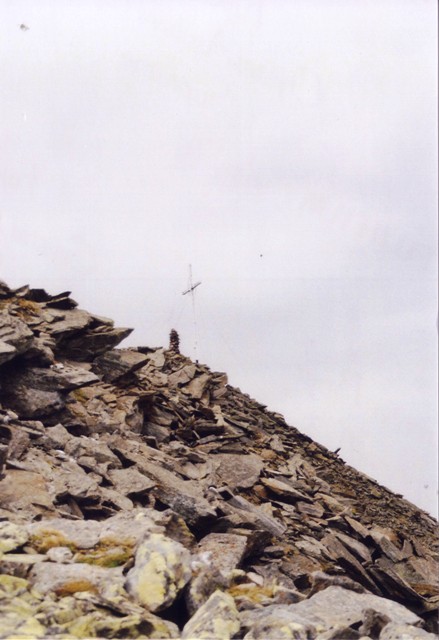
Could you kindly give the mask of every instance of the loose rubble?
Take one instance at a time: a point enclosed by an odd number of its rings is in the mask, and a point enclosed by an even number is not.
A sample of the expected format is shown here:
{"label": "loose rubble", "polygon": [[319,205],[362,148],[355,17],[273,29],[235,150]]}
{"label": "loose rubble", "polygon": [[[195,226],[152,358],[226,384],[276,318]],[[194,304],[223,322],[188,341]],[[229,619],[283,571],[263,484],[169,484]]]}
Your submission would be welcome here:
{"label": "loose rubble", "polygon": [[439,599],[437,521],[354,468],[242,392],[228,384],[226,373],[216,373],[180,354],[178,334],[172,329],[170,348],[116,348],[132,329],[116,328],[111,320],[80,310],[68,291],[54,296],[27,286],[14,290],[0,282],[0,638],[152,638],[276,640],[296,638],[306,640],[353,638],[388,640],[436,637]]}

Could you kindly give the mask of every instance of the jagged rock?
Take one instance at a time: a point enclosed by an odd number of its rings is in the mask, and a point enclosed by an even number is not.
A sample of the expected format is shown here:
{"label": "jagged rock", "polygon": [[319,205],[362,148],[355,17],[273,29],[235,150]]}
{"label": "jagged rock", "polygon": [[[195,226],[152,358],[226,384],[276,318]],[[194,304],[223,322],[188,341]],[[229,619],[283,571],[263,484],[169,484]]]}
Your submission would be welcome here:
{"label": "jagged rock", "polygon": [[140,407],[140,399],[132,395],[115,394],[110,391],[106,385],[100,383],[90,387],[85,387],[74,390],[67,395],[65,411],[63,415],[63,424],[73,432],[78,432],[85,435],[89,435],[117,431],[124,427],[137,433],[142,430],[143,422],[143,412]]}
{"label": "jagged rock", "polygon": [[64,449],[67,443],[72,437],[71,435],[63,425],[58,423],[57,425],[45,428],[44,435],[40,443],[48,449]]}
{"label": "jagged rock", "polygon": [[[323,538],[321,542],[325,547],[325,554],[336,561],[342,566],[348,567],[350,572],[355,576],[356,580],[375,593],[381,593],[376,583],[366,572],[361,563],[346,547],[336,535],[332,534],[328,534]],[[351,542],[350,547],[357,551],[361,543],[355,544],[356,540]],[[366,555],[364,552],[362,555]]]}
{"label": "jagged rock", "polygon": [[81,459],[88,458],[92,458],[95,464],[101,465],[105,465],[105,467],[117,469],[121,467],[121,463],[119,459],[106,444],[95,439],[82,436],[70,438],[64,447],[64,450],[67,455],[71,456],[81,464]]}
{"label": "jagged rock", "polygon": [[32,388],[19,384],[16,386],[9,386],[9,383],[5,388],[7,402],[10,407],[19,414],[20,418],[29,419],[44,417],[61,410],[64,406],[64,402],[62,397],[58,391],[45,391],[38,389]]}
{"label": "jagged rock", "polygon": [[196,371],[196,367],[193,363],[182,367],[168,376],[168,383],[171,388],[177,387],[186,384],[192,380],[195,375]]}
{"label": "jagged rock", "polygon": [[193,378],[191,382],[183,388],[183,392],[191,396],[196,399],[201,399],[211,378],[206,372],[202,374]]}
{"label": "jagged rock", "polygon": [[0,299],[9,297],[12,293],[11,290],[6,283],[2,280],[0,280]]}
{"label": "jagged rock", "polygon": [[95,369],[107,382],[111,382],[127,374],[135,371],[140,368],[148,361],[148,357],[136,351],[124,350],[117,351],[108,351],[94,360]]}
{"label": "jagged rock", "polygon": [[8,387],[19,386],[50,392],[51,391],[70,390],[98,382],[99,378],[93,373],[84,369],[65,364],[61,365],[59,364],[48,367],[29,367],[24,370],[9,375]]}
{"label": "jagged rock", "polygon": [[156,483],[156,487],[153,492],[162,502],[170,507],[184,518],[189,525],[196,526],[199,522],[216,516],[216,512],[209,503],[203,496],[201,491],[197,488],[196,484],[187,480],[183,480],[169,470],[149,461],[140,451],[148,452],[147,448],[138,447],[139,454],[132,450],[128,451],[123,445],[114,450],[121,451],[129,460],[134,461],[137,465],[139,470]]}
{"label": "jagged rock", "polygon": [[7,343],[2,340],[0,340],[0,365],[10,360],[17,354],[17,350],[14,346]]}
{"label": "jagged rock", "polygon": [[35,563],[43,562],[47,560],[46,556],[42,554],[23,553],[8,553],[3,555],[0,559],[0,573],[1,573],[16,577],[25,578],[29,575],[30,570]]}
{"label": "jagged rock", "polygon": [[[18,318],[10,315],[7,311],[3,310],[0,313],[0,341],[14,348],[17,354],[21,354],[27,351],[32,344],[34,337],[32,330],[27,325],[27,324]],[[3,349],[3,353],[8,353],[8,351]]]}
{"label": "jagged rock", "polygon": [[182,634],[182,640],[190,640],[196,638],[200,640],[228,640],[233,637],[239,630],[240,626],[238,614],[233,598],[226,593],[216,590],[200,608],[184,627]]}
{"label": "jagged rock", "polygon": [[160,534],[153,534],[139,545],[136,552],[134,567],[128,572],[125,584],[125,588],[136,600],[150,611],[154,612],[159,611],[170,606],[191,577],[190,560],[190,555],[183,545]]}
{"label": "jagged rock", "polygon": [[43,316],[44,323],[41,328],[55,338],[57,344],[64,338],[71,334],[75,334],[89,326],[92,321],[92,317],[88,312],[77,309],[64,311],[53,309],[44,309]]}
{"label": "jagged rock", "polygon": [[94,329],[90,329],[85,332],[78,335],[64,337],[57,345],[57,355],[65,358],[75,360],[91,361],[98,356],[113,348],[125,339],[133,330],[129,328],[111,328],[105,325]]}

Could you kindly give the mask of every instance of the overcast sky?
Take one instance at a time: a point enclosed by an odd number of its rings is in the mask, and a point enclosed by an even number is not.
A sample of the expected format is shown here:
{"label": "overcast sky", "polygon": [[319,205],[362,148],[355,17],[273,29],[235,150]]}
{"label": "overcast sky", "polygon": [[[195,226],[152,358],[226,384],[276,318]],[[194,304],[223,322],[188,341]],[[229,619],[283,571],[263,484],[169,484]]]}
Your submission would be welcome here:
{"label": "overcast sky", "polygon": [[[69,288],[81,307],[113,318],[119,326],[136,327],[125,345],[167,346],[170,328],[179,330],[184,353],[228,374],[231,383],[285,416],[286,420],[332,450],[341,447],[341,458],[434,514],[437,501],[436,324],[437,309],[436,253],[437,163],[436,2],[430,0],[62,0],[0,0],[1,158],[0,276],[12,287],[28,283],[55,293]],[[191,263],[194,281],[203,281],[195,293],[195,322],[190,296],[183,296]]]}

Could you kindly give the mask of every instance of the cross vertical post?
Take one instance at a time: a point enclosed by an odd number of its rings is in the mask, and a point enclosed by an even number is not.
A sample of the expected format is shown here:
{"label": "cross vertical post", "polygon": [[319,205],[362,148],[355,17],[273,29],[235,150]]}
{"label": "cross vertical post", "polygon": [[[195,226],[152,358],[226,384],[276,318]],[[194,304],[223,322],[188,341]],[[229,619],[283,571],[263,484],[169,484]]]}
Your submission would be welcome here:
{"label": "cross vertical post", "polygon": [[184,295],[190,294],[192,301],[193,316],[194,336],[194,349],[195,361],[198,362],[197,355],[197,345],[198,341],[197,330],[196,311],[195,304],[195,296],[194,292],[197,287],[202,284],[201,282],[197,282],[193,285],[192,274],[192,267],[190,263],[189,268],[189,273],[188,288],[181,294]]}

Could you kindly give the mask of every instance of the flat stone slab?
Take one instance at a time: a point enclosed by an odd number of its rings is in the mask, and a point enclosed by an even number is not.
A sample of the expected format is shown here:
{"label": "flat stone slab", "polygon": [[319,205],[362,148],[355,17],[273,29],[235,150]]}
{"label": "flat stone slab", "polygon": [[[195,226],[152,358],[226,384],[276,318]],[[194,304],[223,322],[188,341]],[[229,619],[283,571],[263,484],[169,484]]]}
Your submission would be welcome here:
{"label": "flat stone slab", "polygon": [[206,536],[199,542],[197,550],[198,554],[206,557],[206,561],[211,567],[215,567],[223,572],[227,572],[231,571],[239,566],[245,554],[248,539],[244,536],[226,533],[211,533]]}
{"label": "flat stone slab", "polygon": [[101,375],[107,381],[112,382],[125,375],[139,369],[147,363],[149,359],[147,355],[135,351],[127,350],[113,350],[105,353],[95,359],[94,364],[95,371]]}
{"label": "flat stone slab", "polygon": [[259,456],[252,454],[230,454],[220,453],[212,456],[212,462],[215,466],[215,477],[217,484],[227,484],[231,489],[244,488],[250,488],[258,481],[260,474],[264,466],[263,462]]}

